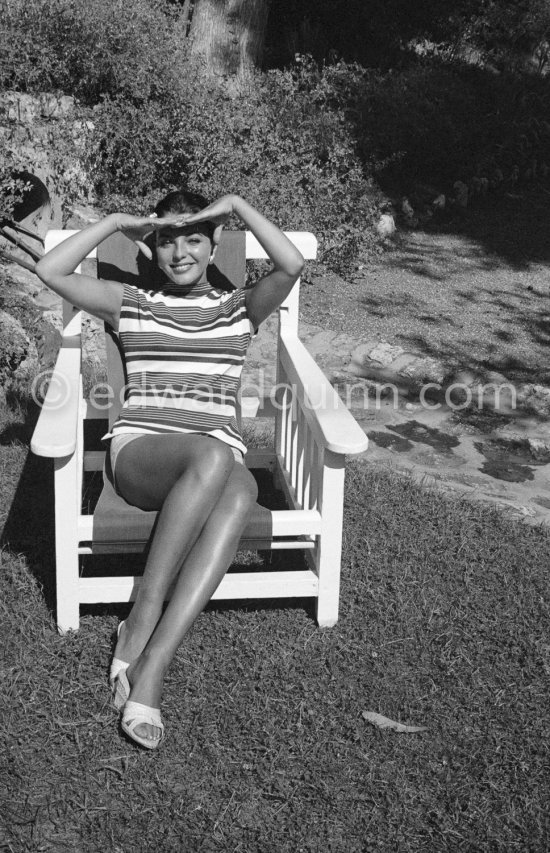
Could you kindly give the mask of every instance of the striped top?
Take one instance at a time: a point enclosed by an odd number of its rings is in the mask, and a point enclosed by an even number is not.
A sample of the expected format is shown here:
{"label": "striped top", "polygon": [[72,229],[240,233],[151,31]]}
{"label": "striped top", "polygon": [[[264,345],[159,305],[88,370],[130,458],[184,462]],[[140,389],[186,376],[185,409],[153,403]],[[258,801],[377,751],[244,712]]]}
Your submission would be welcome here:
{"label": "striped top", "polygon": [[125,433],[207,433],[246,453],[236,419],[237,396],[244,359],[254,331],[246,310],[244,289],[239,289],[228,293],[219,291],[204,283],[193,287],[192,291],[183,295],[175,285],[167,284],[160,290],[144,290],[128,284],[124,286],[118,333],[124,355],[127,374],[126,398],[119,416],[106,438]]}

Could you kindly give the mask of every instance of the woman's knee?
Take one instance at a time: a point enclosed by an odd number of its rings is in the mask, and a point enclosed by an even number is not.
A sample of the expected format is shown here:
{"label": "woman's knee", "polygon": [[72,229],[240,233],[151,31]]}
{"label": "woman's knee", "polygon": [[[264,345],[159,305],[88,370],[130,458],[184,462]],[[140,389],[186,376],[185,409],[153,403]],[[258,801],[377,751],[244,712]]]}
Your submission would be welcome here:
{"label": "woman's knee", "polygon": [[236,462],[232,473],[220,502],[222,510],[234,516],[242,517],[246,517],[256,502],[258,495],[258,490],[256,482],[251,473],[243,466]]}
{"label": "woman's knee", "polygon": [[213,482],[221,489],[230,476],[234,465],[234,458],[231,448],[222,441],[206,438],[199,442],[189,464],[188,464],[182,474],[191,474],[199,480],[203,486]]}

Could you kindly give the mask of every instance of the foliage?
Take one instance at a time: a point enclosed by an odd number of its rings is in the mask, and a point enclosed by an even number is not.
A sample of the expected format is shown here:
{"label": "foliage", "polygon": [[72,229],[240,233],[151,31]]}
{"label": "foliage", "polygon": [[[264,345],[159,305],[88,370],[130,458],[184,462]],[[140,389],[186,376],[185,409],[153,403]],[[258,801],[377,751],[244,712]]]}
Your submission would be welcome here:
{"label": "foliage", "polygon": [[[456,65],[431,64],[384,75],[366,75],[361,91],[347,102],[353,111],[359,149],[365,161],[373,157],[377,160],[389,159],[379,178],[386,189],[407,192],[419,182],[426,182],[439,191],[450,193],[455,181],[487,180],[492,189],[509,188],[519,181],[532,181],[545,175],[550,161],[550,125],[547,120],[550,103],[550,81],[541,78],[497,76],[481,69]],[[343,98],[347,94],[340,88]]]}
{"label": "foliage", "polygon": [[490,0],[480,5],[464,27],[463,40],[479,49],[484,60],[497,68],[507,70],[517,70],[528,69],[541,73],[548,73],[550,56],[550,7],[547,0],[507,0]]}
{"label": "foliage", "polygon": [[[310,228],[320,235],[323,258],[342,273],[355,263],[359,254],[375,245],[371,226],[383,207],[386,192],[393,197],[414,194],[419,183],[449,195],[456,180],[510,188],[518,181],[543,179],[550,165],[549,81],[541,76],[498,74],[461,63],[417,58],[406,66],[383,70],[336,60],[337,49],[327,65],[299,55],[290,68],[258,73],[237,91],[207,80],[185,50],[185,27],[178,4],[159,0],[134,0],[130,3],[96,0],[10,0],[3,21],[5,52],[0,65],[3,84],[30,91],[58,88],[83,100],[94,134],[83,158],[102,206],[144,210],[168,189],[186,184],[213,197],[228,191],[240,192],[286,228]],[[407,39],[428,34],[435,38],[462,39],[489,57],[513,22],[523,26],[523,43],[533,45],[544,29],[545,14],[539,0],[527,0],[518,6],[504,1],[480,4],[479,0],[418,4],[418,8],[392,0],[378,18],[367,15],[373,4],[301,1],[292,14],[320,20],[336,46],[343,32],[368,32],[371,44],[388,45],[391,31],[395,50],[401,51]],[[50,147],[59,164],[59,188],[64,192],[71,135],[58,132]],[[0,181],[8,206],[22,188],[13,184],[15,150],[10,150]],[[500,37],[497,26],[499,9],[503,14]],[[278,0],[273,9],[287,8]]]}
{"label": "foliage", "polygon": [[11,0],[3,5],[1,29],[2,43],[2,57],[0,61],[1,86],[31,93],[61,90],[89,104],[96,103],[102,94],[122,94],[136,102],[159,98],[165,90],[177,87],[177,66],[184,41],[176,8],[160,0],[111,0]]}
{"label": "foliage", "polygon": [[76,116],[56,118],[55,120],[34,122],[32,132],[20,122],[5,119],[0,108],[0,217],[11,219],[16,205],[23,201],[24,192],[31,187],[24,179],[25,172],[34,173],[42,169],[44,182],[50,195],[60,197],[65,209],[78,199],[87,198],[90,190],[88,178],[81,165],[81,159],[92,124],[82,120],[75,120]]}
{"label": "foliage", "polygon": [[356,258],[360,245],[365,245],[365,232],[372,220],[381,196],[363,170],[343,114],[335,102],[330,104],[319,85],[316,90],[308,78],[309,61],[293,71],[275,71],[254,77],[248,88],[233,96],[187,67],[185,72],[186,88],[168,110],[151,105],[149,111],[140,111],[129,105],[106,100],[95,110],[96,144],[90,163],[106,205],[110,209],[125,197],[141,206],[150,205],[166,188],[186,184],[213,198],[227,192],[239,192],[287,229],[312,229],[323,238],[323,248],[332,264],[343,270]]}
{"label": "foliage", "polygon": [[482,182],[494,190],[510,188],[517,181],[543,179],[550,163],[550,125],[547,121],[550,92],[550,82],[540,77],[496,76],[482,69],[434,61],[391,72],[380,72],[345,62],[321,67],[308,57],[298,57],[292,69],[271,71],[252,80],[249,87],[233,97],[186,65],[179,97],[161,107],[151,102],[144,110],[122,101],[105,100],[95,111],[96,139],[91,166],[101,195],[110,208],[128,199],[142,209],[168,188],[186,183],[212,197],[231,190],[243,194],[286,228],[310,228],[321,236],[323,258],[342,273],[355,261],[360,253],[374,245],[371,226],[386,200],[380,189],[397,198],[425,185],[434,198],[440,191],[452,196],[455,181]]}
{"label": "foliage", "polygon": [[[138,101],[162,98],[168,89],[179,89],[179,65],[188,48],[189,2],[169,0],[2,0],[0,34],[1,41],[0,80],[3,86],[29,92],[62,90],[92,104],[105,94],[123,94]],[[446,49],[477,50],[480,60],[502,68],[548,66],[549,10],[547,0],[429,0],[411,5],[410,0],[291,0],[270,0],[265,53],[268,67],[290,65],[297,53],[310,54],[318,61],[352,60],[371,67],[400,67],[409,60],[410,41],[427,41]]]}
{"label": "foliage", "polygon": [[29,187],[29,183],[22,178],[18,176],[21,172],[22,158],[11,158],[0,144],[0,150],[4,155],[0,164],[0,221],[12,218],[14,208],[22,202],[25,192]]}
{"label": "foliage", "polygon": [[506,69],[548,70],[550,10],[547,0],[428,0],[414,4],[407,0],[328,0],[271,0],[266,49],[267,58],[272,65],[284,65],[292,62],[296,53],[310,53],[318,61],[356,61],[366,66],[382,68],[401,67],[410,61],[411,44],[430,44],[435,50],[456,55],[468,55],[479,63]]}

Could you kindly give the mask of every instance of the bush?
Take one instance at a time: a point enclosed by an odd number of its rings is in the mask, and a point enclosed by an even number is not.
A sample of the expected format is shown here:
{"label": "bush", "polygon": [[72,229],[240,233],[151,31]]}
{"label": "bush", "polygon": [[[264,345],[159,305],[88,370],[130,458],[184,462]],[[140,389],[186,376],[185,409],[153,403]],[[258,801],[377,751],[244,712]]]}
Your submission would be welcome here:
{"label": "bush", "polygon": [[324,112],[303,69],[257,75],[246,90],[232,97],[222,87],[206,80],[188,65],[182,75],[186,86],[169,105],[148,104],[147,109],[138,109],[127,103],[105,99],[94,111],[96,143],[89,163],[107,210],[127,199],[131,208],[143,210],[167,189],[185,184],[212,198],[228,192],[239,192],[287,230],[312,230],[321,237],[322,251],[330,264],[343,272],[356,260],[359,248],[374,244],[374,237],[368,238],[370,224],[383,197],[364,172],[344,116],[336,104],[329,104]]}
{"label": "bush", "polygon": [[42,178],[51,197],[56,196],[62,200],[62,206],[66,209],[77,200],[88,199],[90,191],[89,179],[81,165],[83,151],[86,147],[91,125],[75,120],[75,116],[36,121],[31,126],[5,119],[0,106],[0,218],[11,220],[14,215],[14,208],[23,201],[26,190],[32,189],[32,185],[25,178],[25,174],[33,174],[42,169]]}
{"label": "bush", "polygon": [[[492,188],[545,177],[550,165],[550,78],[498,75],[482,69],[442,60],[414,61],[406,68],[384,72],[341,61],[321,67],[308,57],[298,57],[292,69],[258,73],[238,95],[207,79],[186,54],[180,5],[162,0],[10,0],[3,21],[6,51],[0,65],[3,84],[30,91],[57,88],[82,99],[96,128],[85,161],[104,209],[147,210],[167,190],[184,184],[213,198],[228,191],[239,192],[286,229],[311,229],[321,237],[321,256],[338,271],[347,271],[361,253],[377,245],[372,226],[387,198],[413,194],[420,183],[428,185],[429,191],[451,193],[455,181],[475,182],[484,179]],[[7,202],[12,203],[22,188],[10,182],[13,168],[0,176]]]}
{"label": "bush", "polygon": [[484,178],[495,188],[510,181],[539,179],[545,175],[550,164],[550,79],[527,75],[498,75],[482,69],[459,64],[432,62],[385,74],[340,63],[326,69],[324,85],[345,116],[356,143],[356,150],[366,171],[378,180],[383,189],[393,194],[407,194],[420,182],[425,182],[440,191],[449,192],[458,179],[469,183],[473,178]]}
{"label": "bush", "polygon": [[10,0],[2,9],[2,58],[0,62],[0,79],[3,87],[31,93],[61,90],[87,104],[96,104],[104,93],[112,96],[123,95],[137,103],[162,98],[165,92],[177,88],[184,35],[179,23],[181,17],[177,6],[157,0],[39,0]]}
{"label": "bush", "polygon": [[346,272],[362,252],[375,246],[372,224],[385,200],[382,190],[396,197],[412,193],[424,183],[437,192],[451,193],[454,182],[486,177],[492,186],[503,184],[517,171],[521,177],[549,162],[550,125],[544,119],[550,85],[542,79],[498,77],[478,69],[433,64],[385,74],[353,64],[339,63],[321,68],[308,58],[299,58],[293,69],[257,75],[246,91],[235,97],[203,79],[192,67],[186,66],[181,90],[169,105],[148,104],[146,110],[106,99],[95,111],[97,130],[94,171],[106,203],[132,198],[141,209],[168,188],[185,184],[214,197],[229,191],[240,192],[286,229],[311,229],[321,237],[321,255],[335,270]]}

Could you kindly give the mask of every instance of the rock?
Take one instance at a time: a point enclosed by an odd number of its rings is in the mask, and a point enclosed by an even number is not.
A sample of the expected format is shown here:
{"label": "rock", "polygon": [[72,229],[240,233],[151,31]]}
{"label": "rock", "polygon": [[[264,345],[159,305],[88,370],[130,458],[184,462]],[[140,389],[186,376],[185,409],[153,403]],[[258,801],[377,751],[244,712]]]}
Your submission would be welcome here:
{"label": "rock", "polygon": [[399,370],[399,375],[410,379],[417,383],[435,383],[443,386],[447,373],[446,369],[443,363],[434,358],[428,357],[411,357],[410,363]]}
{"label": "rock", "polygon": [[384,367],[388,366],[400,356],[404,353],[403,347],[392,345],[384,341],[380,341],[375,344],[369,343],[360,345],[352,352],[350,368],[353,366],[362,369],[369,366],[378,367]]}
{"label": "rock", "polygon": [[529,449],[535,460],[542,460],[545,464],[549,461],[550,447],[550,441],[539,438],[527,438],[527,442]]}
{"label": "rock", "polygon": [[99,215],[92,206],[78,205],[79,206],[74,206],[69,209],[69,217],[65,227],[68,229],[79,230],[91,223],[99,220]]}
{"label": "rock", "polygon": [[0,384],[5,387],[15,380],[20,380],[29,374],[34,366],[38,365],[38,356],[35,344],[28,336],[19,321],[4,310],[0,310]]}
{"label": "rock", "polygon": [[54,312],[45,312],[38,324],[36,335],[36,343],[38,356],[40,364],[44,367],[52,367],[55,363],[61,343],[62,333],[62,321],[60,315]]}
{"label": "rock", "polygon": [[412,227],[418,224],[418,219],[412,206],[407,198],[403,198],[401,209],[404,218],[407,225]]}
{"label": "rock", "polygon": [[61,315],[62,311],[62,300],[60,296],[45,286],[35,297],[35,304],[44,311],[55,311]]}
{"label": "rock", "polygon": [[550,417],[550,388],[539,384],[527,383],[518,387],[517,392],[517,401],[518,405],[535,413],[540,417],[547,419]]}
{"label": "rock", "polygon": [[379,237],[386,239],[391,237],[395,234],[396,230],[395,222],[393,216],[390,214],[382,214],[376,226],[376,230]]}
{"label": "rock", "polygon": [[459,207],[466,208],[468,204],[469,191],[467,186],[464,182],[460,181],[456,181],[453,186],[455,194],[455,202]]}
{"label": "rock", "polygon": [[22,295],[21,296],[35,297],[42,287],[41,283],[35,274],[16,263],[9,263],[0,268],[2,275],[2,295],[4,296],[8,293],[12,296]]}
{"label": "rock", "polygon": [[75,105],[74,97],[64,95],[58,95],[50,93],[43,93],[39,96],[40,110],[40,116],[44,118],[55,119],[63,118],[73,113]]}
{"label": "rock", "polygon": [[7,118],[11,121],[26,123],[32,123],[41,118],[50,119],[58,119],[70,115],[74,110],[75,101],[73,97],[48,93],[42,93],[38,96],[12,91],[7,91],[1,94],[1,102],[4,107]]}
{"label": "rock", "polygon": [[442,362],[430,357],[422,357],[415,353],[408,352],[399,346],[392,345],[384,341],[378,341],[359,345],[353,350],[350,363],[347,370],[357,376],[382,381],[403,381],[408,385],[419,385],[425,382],[434,382],[442,385],[446,375],[446,369]]}
{"label": "rock", "polygon": [[102,372],[106,365],[104,330],[103,324],[95,318],[84,314],[82,325],[83,345],[83,361],[88,363],[92,370],[98,373]]}

